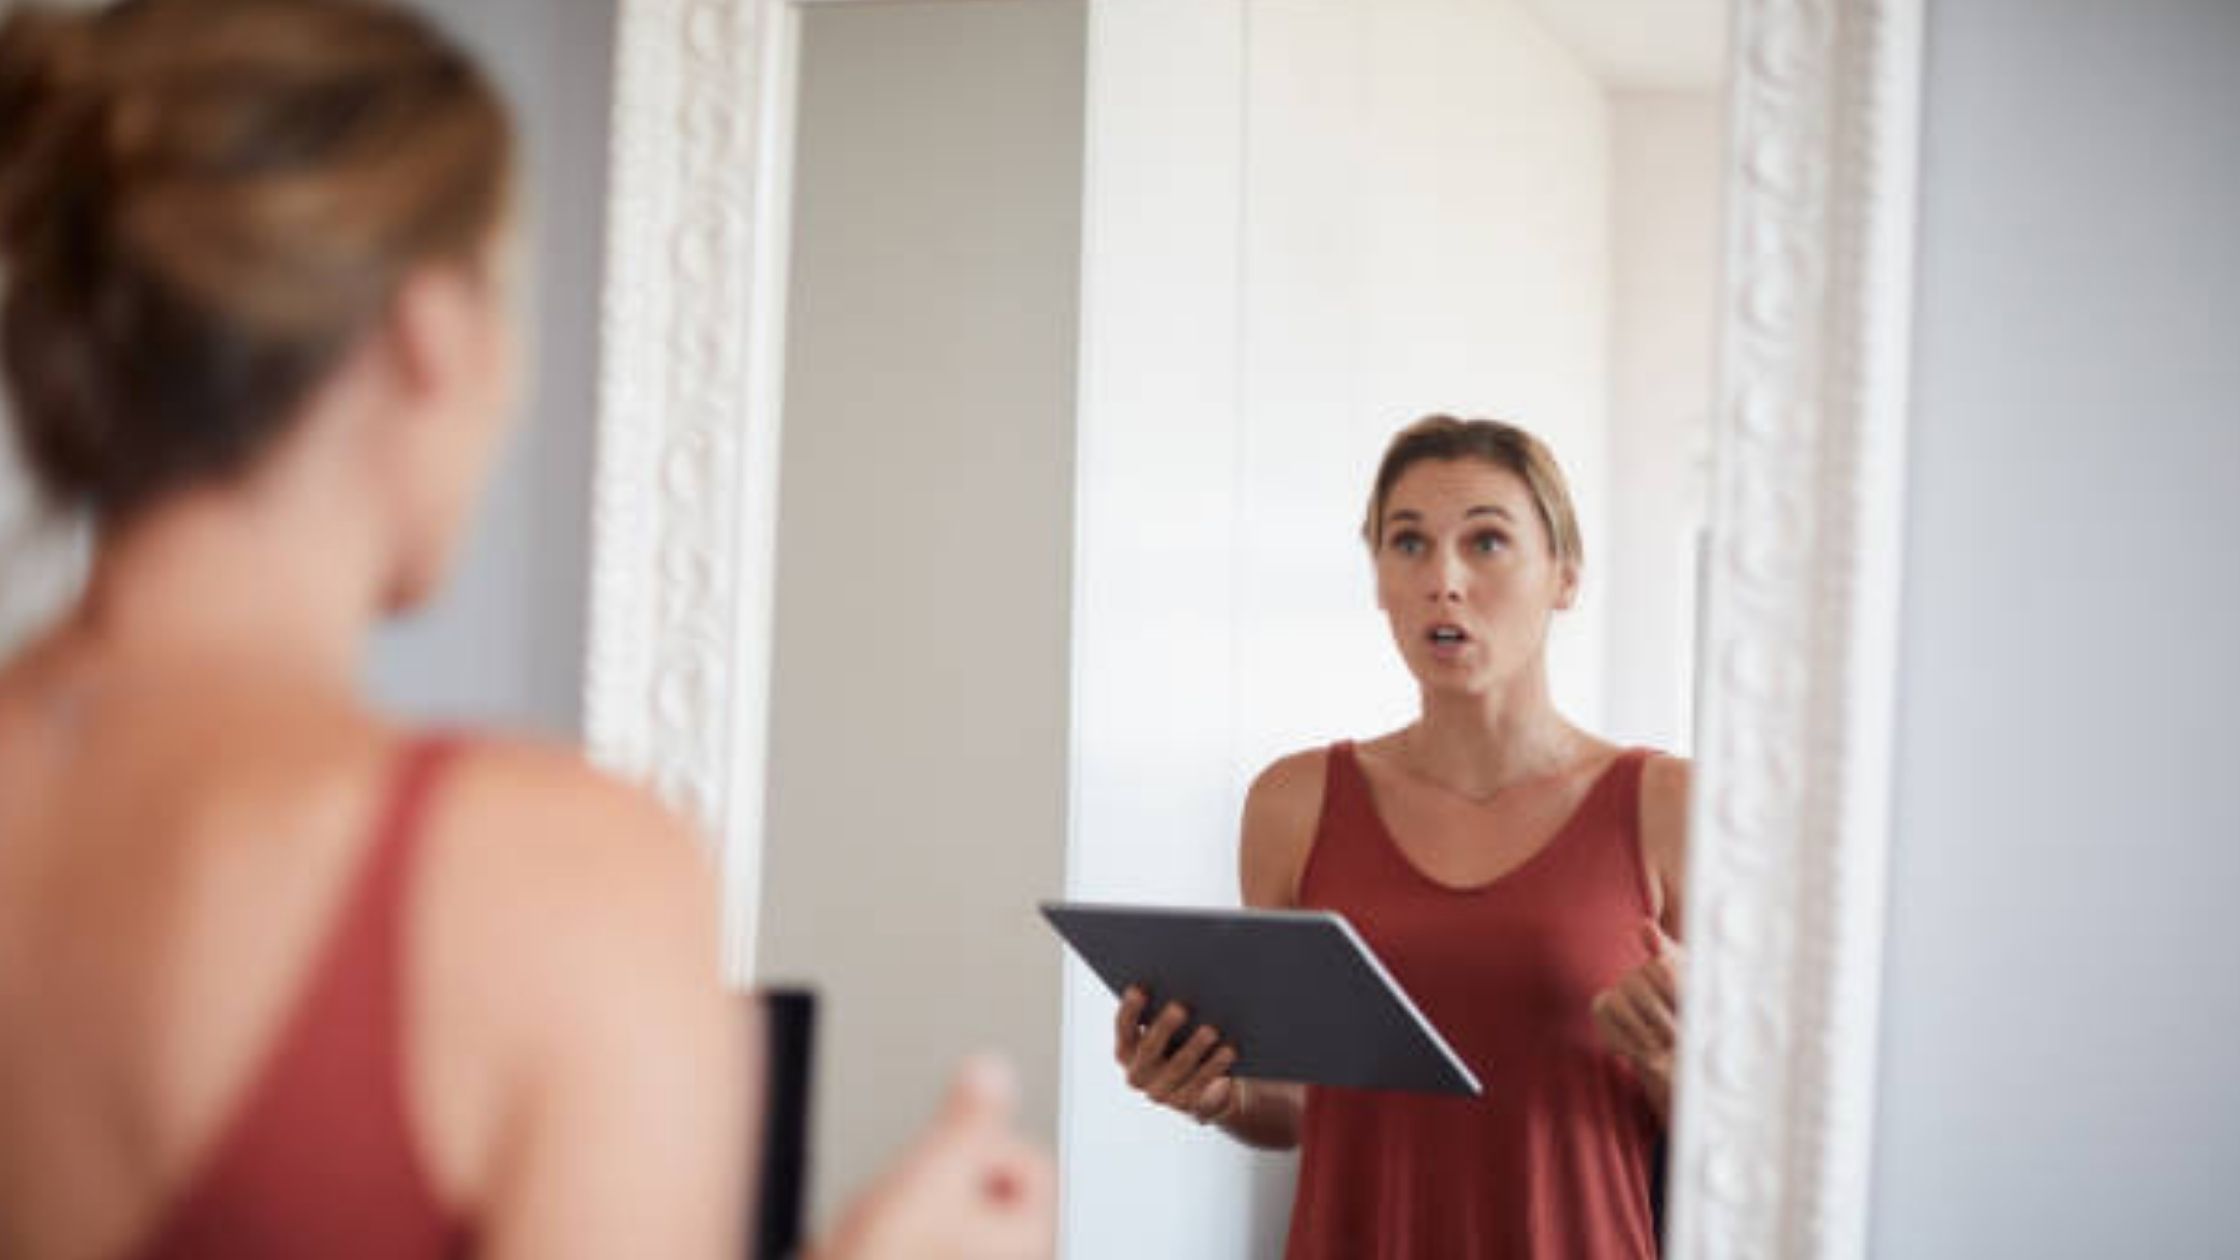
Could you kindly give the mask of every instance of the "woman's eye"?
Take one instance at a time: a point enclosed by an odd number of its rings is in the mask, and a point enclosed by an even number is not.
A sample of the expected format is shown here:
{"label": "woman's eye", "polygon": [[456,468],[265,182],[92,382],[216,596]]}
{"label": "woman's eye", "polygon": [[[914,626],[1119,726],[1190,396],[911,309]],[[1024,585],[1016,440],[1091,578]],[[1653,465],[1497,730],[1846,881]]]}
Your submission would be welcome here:
{"label": "woman's eye", "polygon": [[1393,537],[1390,542],[1391,548],[1401,554],[1411,556],[1420,554],[1425,548],[1425,541],[1420,535],[1412,533],[1403,533]]}
{"label": "woman's eye", "polygon": [[1480,554],[1492,554],[1508,546],[1506,538],[1497,533],[1489,532],[1477,535],[1472,541],[1474,550]]}

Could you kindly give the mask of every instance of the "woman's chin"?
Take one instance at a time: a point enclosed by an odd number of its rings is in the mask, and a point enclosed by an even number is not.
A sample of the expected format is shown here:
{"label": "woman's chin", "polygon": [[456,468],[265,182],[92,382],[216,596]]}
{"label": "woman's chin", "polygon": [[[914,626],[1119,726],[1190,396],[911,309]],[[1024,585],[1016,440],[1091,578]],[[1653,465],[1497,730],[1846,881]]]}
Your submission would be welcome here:
{"label": "woman's chin", "polygon": [[1482,696],[1493,690],[1495,681],[1484,670],[1459,662],[1410,660],[1410,668],[1425,696],[1438,695],[1460,697]]}

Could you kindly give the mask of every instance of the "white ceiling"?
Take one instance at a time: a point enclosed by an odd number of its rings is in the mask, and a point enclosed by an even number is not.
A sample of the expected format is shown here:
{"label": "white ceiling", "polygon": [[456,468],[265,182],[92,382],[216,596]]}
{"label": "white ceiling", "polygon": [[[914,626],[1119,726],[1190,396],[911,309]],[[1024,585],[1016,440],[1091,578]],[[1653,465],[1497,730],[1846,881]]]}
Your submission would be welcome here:
{"label": "white ceiling", "polygon": [[1679,90],[1698,91],[1715,88],[1725,80],[1729,0],[1521,0],[1526,9],[1536,15],[1555,38],[1571,49],[1608,88],[1621,91]]}

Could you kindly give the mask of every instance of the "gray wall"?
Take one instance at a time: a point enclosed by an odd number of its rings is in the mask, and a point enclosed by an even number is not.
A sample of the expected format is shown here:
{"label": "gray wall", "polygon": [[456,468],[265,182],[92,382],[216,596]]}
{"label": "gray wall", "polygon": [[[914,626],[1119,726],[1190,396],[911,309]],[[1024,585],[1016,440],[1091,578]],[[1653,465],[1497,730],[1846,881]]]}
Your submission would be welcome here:
{"label": "gray wall", "polygon": [[826,999],[814,1149],[819,1210],[865,1180],[928,1116],[954,1060],[974,1050],[1000,1046],[1021,1066],[1025,1126],[1046,1142],[1055,1138],[1060,948],[1035,916],[1036,901],[1061,892],[1065,833],[1074,417],[1082,172],[1085,7],[1076,0],[971,0],[933,5],[848,6],[811,11],[803,28],[780,505],[769,808],[758,972],[813,982]]}
{"label": "gray wall", "polygon": [[2218,0],[1932,0],[1929,16],[1923,216],[1892,911],[1872,1250],[1882,1258],[2204,1257],[2240,1255],[2240,985],[2231,966],[2240,875],[2240,564],[2231,553],[2240,541],[2240,5]]}
{"label": "gray wall", "polygon": [[537,366],[523,423],[505,452],[448,588],[431,608],[378,636],[368,663],[368,682],[378,701],[414,718],[524,726],[567,738],[578,734],[588,592],[589,506],[598,364],[597,294],[604,263],[604,197],[614,6],[609,0],[427,0],[419,6],[437,13],[486,60],[513,102],[525,147]]}

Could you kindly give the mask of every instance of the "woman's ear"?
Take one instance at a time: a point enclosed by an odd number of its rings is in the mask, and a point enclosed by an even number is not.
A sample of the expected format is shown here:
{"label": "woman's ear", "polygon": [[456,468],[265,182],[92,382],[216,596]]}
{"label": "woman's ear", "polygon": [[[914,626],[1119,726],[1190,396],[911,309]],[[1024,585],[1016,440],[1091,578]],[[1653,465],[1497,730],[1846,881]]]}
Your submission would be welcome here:
{"label": "woman's ear", "polygon": [[1566,561],[1560,565],[1559,571],[1557,597],[1554,606],[1558,611],[1569,611],[1575,604],[1578,596],[1581,579],[1580,567],[1576,562]]}
{"label": "woman's ear", "polygon": [[457,386],[467,360],[475,351],[477,298],[467,277],[450,268],[423,267],[408,275],[397,290],[390,306],[388,336],[400,391],[415,404],[447,398]]}

